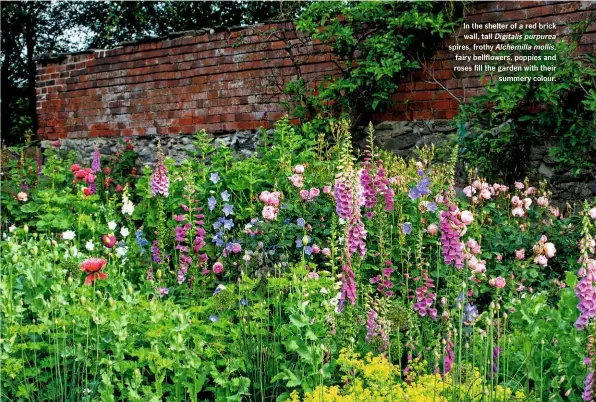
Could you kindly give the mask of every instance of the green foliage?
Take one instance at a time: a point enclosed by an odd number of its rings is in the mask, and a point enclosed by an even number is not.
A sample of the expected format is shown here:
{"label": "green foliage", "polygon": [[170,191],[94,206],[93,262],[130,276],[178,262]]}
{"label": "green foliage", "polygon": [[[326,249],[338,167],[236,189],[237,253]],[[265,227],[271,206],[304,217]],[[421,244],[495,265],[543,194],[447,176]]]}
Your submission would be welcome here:
{"label": "green foliage", "polygon": [[[526,64],[537,67],[536,71],[527,71],[499,75],[510,77],[522,76],[547,77],[546,81],[536,80],[522,82],[490,80],[486,88],[486,94],[471,98],[469,103],[463,105],[458,119],[469,126],[461,140],[464,160],[472,166],[477,167],[483,175],[491,179],[503,176],[507,182],[526,175],[530,149],[542,146],[549,148],[549,154],[556,166],[573,169],[575,173],[592,171],[596,165],[596,70],[596,58],[592,55],[576,56],[577,43],[561,40],[556,43],[555,50],[534,51],[522,50],[520,54],[526,56],[540,56],[542,60],[535,60]],[[516,45],[524,44],[537,45],[536,41],[519,41],[511,44]],[[555,71],[542,72],[541,66],[555,66]],[[556,60],[544,60],[547,56]]]}
{"label": "green foliage", "polygon": [[327,118],[345,113],[350,115],[354,126],[371,113],[383,110],[392,104],[391,97],[396,91],[402,77],[407,73],[420,67],[418,60],[423,57],[425,51],[432,51],[433,43],[451,31],[456,24],[452,21],[454,13],[452,5],[426,2],[314,2],[302,13],[295,27],[309,35],[314,39],[330,47],[335,57],[335,63],[340,71],[339,76],[328,77],[316,88],[301,78],[288,84],[285,91],[294,107],[294,112],[298,118]]}

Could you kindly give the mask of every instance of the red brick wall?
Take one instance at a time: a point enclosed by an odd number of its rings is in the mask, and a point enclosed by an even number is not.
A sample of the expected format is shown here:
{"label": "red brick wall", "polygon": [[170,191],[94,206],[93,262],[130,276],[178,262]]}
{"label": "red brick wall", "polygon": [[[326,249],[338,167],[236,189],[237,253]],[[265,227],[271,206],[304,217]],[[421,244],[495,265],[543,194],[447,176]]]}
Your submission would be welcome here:
{"label": "red brick wall", "polygon": [[[291,79],[300,76],[313,85],[337,70],[329,52],[292,31],[288,22],[215,33],[197,33],[170,39],[134,43],[113,49],[94,51],[38,60],[37,85],[38,138],[45,139],[190,133],[203,129],[212,133],[271,127],[284,113],[280,88]],[[395,96],[396,104],[392,111],[375,116],[375,120],[450,119],[456,114],[459,103],[442,86],[461,99],[477,94],[482,90],[478,78],[468,75],[455,76],[452,70],[452,54],[443,49],[456,39],[449,38],[432,60],[425,64],[425,69],[408,77]],[[529,2],[489,2],[473,4],[466,14],[466,22],[494,22],[517,21],[556,22],[562,35],[568,34],[567,24],[587,18],[596,3],[584,2]],[[596,29],[593,23],[585,37],[580,52],[596,53]],[[432,76],[442,85],[432,82]]]}

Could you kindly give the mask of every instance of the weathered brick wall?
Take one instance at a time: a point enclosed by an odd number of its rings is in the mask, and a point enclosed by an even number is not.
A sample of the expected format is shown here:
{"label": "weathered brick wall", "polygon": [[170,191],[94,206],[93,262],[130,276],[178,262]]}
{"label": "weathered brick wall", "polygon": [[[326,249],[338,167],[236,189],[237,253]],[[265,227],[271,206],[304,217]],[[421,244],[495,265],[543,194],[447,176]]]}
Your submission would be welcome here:
{"label": "weathered brick wall", "polygon": [[[173,38],[125,43],[116,49],[91,51],[67,55],[43,56],[38,60],[37,85],[38,138],[45,140],[64,138],[77,139],[93,137],[138,136],[194,133],[202,128],[211,133],[234,132],[272,126],[284,113],[281,90],[286,82],[299,76],[314,85],[323,78],[338,71],[329,52],[293,31],[291,23],[282,22],[218,32],[194,31]],[[447,39],[422,71],[411,74],[404,82],[395,96],[396,104],[392,111],[374,116],[376,121],[432,120],[449,119],[455,116],[461,100],[477,94],[483,89],[477,76],[452,73],[453,54],[444,49],[456,41],[464,43],[461,30],[456,37]],[[466,13],[466,22],[557,22],[559,35],[569,35],[568,24],[585,19],[595,10],[596,2],[527,2],[494,2],[474,3]],[[593,23],[582,43],[581,52],[596,53],[596,27]]]}

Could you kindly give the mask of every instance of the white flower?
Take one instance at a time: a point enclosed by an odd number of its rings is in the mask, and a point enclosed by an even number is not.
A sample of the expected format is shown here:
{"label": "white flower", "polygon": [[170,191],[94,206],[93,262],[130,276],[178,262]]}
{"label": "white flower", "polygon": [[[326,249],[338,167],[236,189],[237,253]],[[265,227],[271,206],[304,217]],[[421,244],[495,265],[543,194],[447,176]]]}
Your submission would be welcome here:
{"label": "white flower", "polygon": [[320,293],[323,294],[328,294],[329,292],[329,290],[327,288],[323,287],[320,289]]}
{"label": "white flower", "polygon": [[127,200],[123,202],[122,208],[122,212],[125,216],[126,215],[132,216],[132,215],[134,211],[134,205],[131,200]]}
{"label": "white flower", "polygon": [[74,231],[69,230],[62,233],[62,239],[66,240],[70,240],[74,239],[76,235]]}
{"label": "white flower", "polygon": [[8,228],[8,229],[10,233],[14,232],[17,228],[14,224],[12,225]]}
{"label": "white flower", "polygon": [[110,221],[109,223],[108,221],[108,226],[111,231],[114,231],[117,226],[116,222],[112,221]]}
{"label": "white flower", "polygon": [[78,247],[74,246],[71,249],[71,254],[73,257],[77,257],[79,253],[77,248]]}
{"label": "white flower", "polygon": [[126,256],[127,252],[127,248],[126,246],[124,247],[117,247],[116,249],[116,253],[119,257],[123,257]]}
{"label": "white flower", "polygon": [[126,238],[130,233],[128,228],[124,227],[122,227],[120,231],[120,235],[121,234],[123,238]]}
{"label": "white flower", "polygon": [[93,241],[90,240],[86,242],[85,247],[88,251],[93,251],[94,249],[94,245]]}

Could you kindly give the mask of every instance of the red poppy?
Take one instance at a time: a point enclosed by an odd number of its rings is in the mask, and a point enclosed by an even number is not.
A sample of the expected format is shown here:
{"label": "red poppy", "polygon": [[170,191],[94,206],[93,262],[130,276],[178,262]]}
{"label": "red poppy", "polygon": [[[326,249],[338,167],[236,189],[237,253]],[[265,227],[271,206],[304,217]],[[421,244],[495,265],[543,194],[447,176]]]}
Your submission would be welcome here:
{"label": "red poppy", "polygon": [[116,245],[117,238],[113,234],[109,235],[107,234],[102,236],[102,242],[105,247],[110,248],[114,247],[115,243]]}
{"label": "red poppy", "polygon": [[88,274],[85,281],[85,285],[90,286],[94,280],[101,279],[105,279],[109,276],[101,271],[105,268],[107,262],[104,258],[90,258],[82,262],[80,269],[84,272]]}
{"label": "red poppy", "polygon": [[89,196],[92,195],[92,192],[90,188],[84,187],[82,190],[85,196]]}

